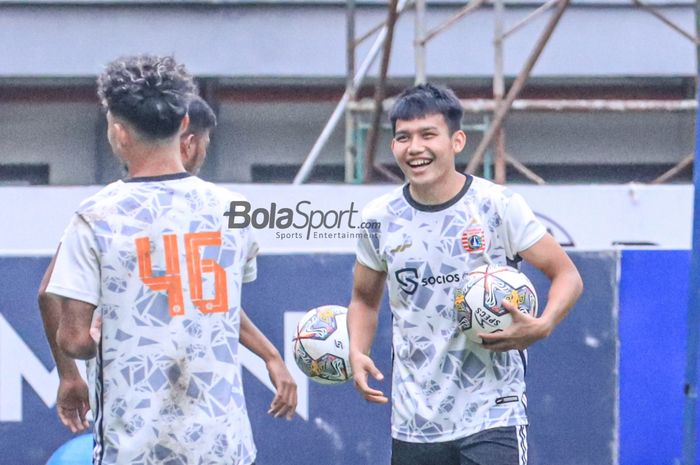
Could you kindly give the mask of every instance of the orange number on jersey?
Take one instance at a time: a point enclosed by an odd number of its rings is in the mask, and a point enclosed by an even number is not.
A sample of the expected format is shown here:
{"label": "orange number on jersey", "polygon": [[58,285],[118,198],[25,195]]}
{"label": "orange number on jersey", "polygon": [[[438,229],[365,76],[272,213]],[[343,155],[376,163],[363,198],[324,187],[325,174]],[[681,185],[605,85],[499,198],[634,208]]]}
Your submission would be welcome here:
{"label": "orange number on jersey", "polygon": [[184,315],[184,302],[176,236],[173,234],[163,235],[164,250],[166,269],[166,274],[162,276],[153,276],[150,246],[150,240],[146,237],[136,238],[136,244],[139,266],[139,275],[143,282],[150,288],[155,291],[166,291],[168,296],[168,303],[169,311],[171,316]]}
{"label": "orange number on jersey", "polygon": [[[201,232],[185,234],[185,242],[188,272],[190,283],[190,292],[193,303],[202,313],[228,312],[228,296],[225,270],[212,259],[202,259],[200,253],[200,247],[209,245],[218,246],[222,243],[220,232]],[[213,299],[203,299],[203,273],[214,273],[214,284],[215,294]]]}
{"label": "orange number on jersey", "polygon": [[[221,243],[221,232],[198,232],[185,234],[186,257],[190,288],[190,294],[192,301],[197,308],[204,313],[226,312],[229,308],[226,275],[225,269],[211,259],[201,259],[200,247],[211,245],[218,247]],[[179,316],[185,314],[184,305],[182,279],[180,271],[178,246],[176,236],[172,234],[163,235],[166,270],[166,274],[162,276],[153,276],[150,248],[150,240],[146,237],[136,238],[136,244],[139,266],[139,275],[143,282],[153,291],[167,291],[170,316]],[[214,297],[210,299],[203,299],[203,273],[214,273]]]}

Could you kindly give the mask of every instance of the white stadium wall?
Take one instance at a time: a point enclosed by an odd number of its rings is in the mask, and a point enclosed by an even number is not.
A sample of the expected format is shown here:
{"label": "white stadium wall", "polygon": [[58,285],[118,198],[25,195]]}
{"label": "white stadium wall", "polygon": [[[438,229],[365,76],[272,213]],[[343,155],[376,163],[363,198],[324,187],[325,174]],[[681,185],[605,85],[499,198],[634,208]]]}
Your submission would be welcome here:
{"label": "white stadium wall", "polygon": [[[607,250],[623,245],[654,246],[667,249],[689,249],[691,242],[691,219],[693,188],[688,185],[668,185],[656,186],[630,184],[624,185],[552,186],[511,186],[512,190],[522,195],[561,244],[582,250]],[[355,241],[351,236],[354,227],[359,227],[359,211],[370,200],[396,187],[394,186],[310,185],[297,186],[269,184],[222,184],[243,194],[250,200],[251,210],[268,209],[275,203],[276,209],[289,208],[297,212],[293,223],[303,225],[314,210],[314,219],[325,217],[330,226],[333,212],[349,211],[337,225],[328,230],[333,236],[307,235],[308,228],[291,228],[283,230],[270,225],[258,230],[262,253],[293,253],[316,252],[352,253]],[[17,226],[0,228],[0,250],[9,253],[45,254],[53,252],[72,213],[82,199],[99,190],[99,186],[75,187],[0,187],[0,217]]]}
{"label": "white stadium wall", "polygon": [[[95,76],[106,62],[120,55],[144,52],[145,43],[153,53],[173,53],[198,75],[238,78],[315,78],[342,77],[345,72],[345,2],[249,2],[145,2],[137,8],[127,2],[82,0],[57,2],[0,2],[0,43],[13,44],[0,62],[0,77]],[[694,61],[695,51],[692,43],[631,2],[572,2],[533,72],[534,76],[688,76],[695,74]],[[427,59],[428,74],[432,76],[491,76],[493,72],[493,21],[491,8],[484,7],[434,39],[430,44]],[[390,76],[414,76],[414,13],[409,11],[398,20],[394,41],[394,53],[389,72]],[[546,14],[511,36],[505,48],[505,73],[517,75],[547,20]],[[680,27],[693,31],[693,2],[656,2],[658,10]],[[385,4],[358,2],[357,32],[361,34],[386,18]],[[456,2],[429,2],[426,24],[434,28],[464,6]],[[537,7],[538,3],[508,2],[504,24],[513,25]],[[357,56],[364,57],[371,45],[371,40],[362,44]],[[188,34],[172,35],[172,30],[184,30]],[[369,72],[376,75],[377,63]],[[155,16],[159,27],[152,27]]]}

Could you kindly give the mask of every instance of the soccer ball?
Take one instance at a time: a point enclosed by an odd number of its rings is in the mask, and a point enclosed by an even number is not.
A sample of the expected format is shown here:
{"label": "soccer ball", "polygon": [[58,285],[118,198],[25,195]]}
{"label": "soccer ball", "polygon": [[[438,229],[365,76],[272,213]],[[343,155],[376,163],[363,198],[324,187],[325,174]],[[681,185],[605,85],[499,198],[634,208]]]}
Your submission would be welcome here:
{"label": "soccer ball", "polygon": [[347,327],[347,308],[335,305],[326,305],[309,310],[299,321],[294,339],[294,358],[300,370],[314,381],[324,384],[340,384],[351,378],[352,374],[349,359],[349,337]]}
{"label": "soccer ball", "polygon": [[454,292],[454,304],[460,328],[471,341],[482,343],[479,333],[491,333],[504,330],[512,324],[512,315],[500,305],[504,299],[514,302],[521,312],[535,316],[537,312],[538,303],[535,288],[525,274],[514,268],[506,266],[485,265],[477,268],[468,274],[465,287]]}

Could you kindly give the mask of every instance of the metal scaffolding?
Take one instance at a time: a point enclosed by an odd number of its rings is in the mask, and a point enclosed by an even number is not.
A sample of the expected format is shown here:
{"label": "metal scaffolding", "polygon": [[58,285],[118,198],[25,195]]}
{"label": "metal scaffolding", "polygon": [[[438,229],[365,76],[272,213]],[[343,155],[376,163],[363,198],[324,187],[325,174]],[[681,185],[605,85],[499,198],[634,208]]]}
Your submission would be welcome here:
{"label": "metal scaffolding", "polygon": [[[392,181],[402,181],[395,174],[374,161],[378,137],[382,128],[381,117],[393,101],[385,96],[387,72],[391,54],[394,27],[399,16],[409,8],[415,9],[415,84],[426,82],[426,46],[428,42],[486,4],[493,7],[494,31],[494,72],[492,85],[493,99],[467,99],[461,101],[465,112],[483,115],[483,124],[465,125],[464,130],[482,132],[483,136],[464,171],[475,172],[483,163],[485,176],[499,183],[506,183],[506,164],[510,165],[535,184],[544,184],[545,180],[529,169],[513,155],[506,152],[504,123],[511,111],[586,112],[652,112],[656,111],[689,112],[697,109],[697,100],[636,100],[569,99],[535,100],[518,98],[541,54],[569,5],[569,0],[548,0],[528,14],[504,32],[503,19],[506,7],[503,0],[472,0],[443,23],[426,31],[426,0],[390,0],[387,19],[371,28],[359,37],[355,36],[355,0],[347,0],[347,71],[346,90],[336,108],[294,179],[294,184],[300,184],[306,181],[326,142],[344,114],[345,118],[345,183],[371,183],[377,174]],[[518,74],[506,94],[503,64],[503,47],[508,37],[546,12],[554,10]],[[357,93],[368,71],[381,51],[382,58],[373,99],[357,100]],[[659,12],[640,0],[631,0],[635,5],[645,10],[672,29],[698,46],[697,35],[689,33]],[[694,156],[689,154],[675,166],[655,179],[653,183],[667,182],[692,163]],[[376,34],[375,40],[359,69],[355,70],[356,47]],[[362,122],[368,115],[370,123]]]}

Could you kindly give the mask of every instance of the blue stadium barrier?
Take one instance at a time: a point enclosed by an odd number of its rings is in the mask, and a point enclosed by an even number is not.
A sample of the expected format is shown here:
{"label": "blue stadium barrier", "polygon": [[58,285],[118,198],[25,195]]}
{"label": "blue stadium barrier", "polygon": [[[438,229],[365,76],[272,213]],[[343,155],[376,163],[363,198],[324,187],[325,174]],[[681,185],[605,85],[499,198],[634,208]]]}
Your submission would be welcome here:
{"label": "blue stadium barrier", "polygon": [[[620,465],[653,465],[677,463],[682,451],[684,397],[683,392],[686,351],[690,251],[627,250],[622,254],[620,289]],[[700,465],[700,458],[695,461]]]}
{"label": "blue stadium barrier", "polygon": [[[529,463],[539,465],[599,465],[616,464],[617,402],[618,375],[616,370],[617,360],[617,266],[619,258],[617,252],[571,253],[584,281],[585,289],[578,303],[549,338],[533,345],[529,351],[530,363],[527,375],[530,425],[529,434],[530,444]],[[544,276],[526,265],[522,270],[532,278],[541,300],[545,300],[548,282]]]}
{"label": "blue stadium barrier", "polygon": [[[687,274],[687,252],[654,252],[654,256],[622,255],[622,283],[617,287],[620,257],[617,252],[572,252],[572,257],[582,273],[587,289],[578,305],[550,338],[532,347],[527,375],[530,419],[530,463],[537,465],[631,465],[672,463],[680,452],[681,410],[667,407],[675,396],[682,408],[682,393],[664,384],[682,376],[682,371],[675,368],[676,358],[682,366],[684,328],[660,332],[657,325],[643,325],[656,315],[658,302],[673,302],[682,314],[686,295],[678,286]],[[51,397],[55,398],[55,385],[51,385],[53,365],[36,304],[36,290],[49,259],[25,257],[0,257],[0,277],[6,284],[0,296],[0,447],[0,465],[43,465],[58,447],[73,437],[58,421]],[[309,420],[296,416],[292,422],[269,417],[266,413],[273,395],[259,380],[244,370],[244,386],[256,442],[259,450],[257,465],[309,465],[380,465],[389,463],[389,406],[368,405],[355,391],[351,383],[331,387],[309,383]],[[319,305],[330,303],[345,305],[349,301],[354,257],[346,254],[304,254],[260,256],[258,280],[244,287],[243,303],[251,318],[282,352],[285,343],[283,312],[302,312]],[[379,384],[387,393],[390,389],[390,314],[385,297],[373,354],[387,380]],[[538,272],[526,267],[541,297],[547,294],[546,279]],[[662,281],[648,271],[664,269],[675,277]],[[652,408],[663,391],[668,397],[659,409]],[[647,461],[636,461],[644,452],[654,458]],[[669,325],[683,325],[669,316]],[[622,350],[618,353],[618,323]],[[651,280],[655,287],[642,287]],[[645,289],[653,295],[639,294]],[[12,362],[22,358],[21,366]],[[668,443],[662,438],[672,436]]]}

